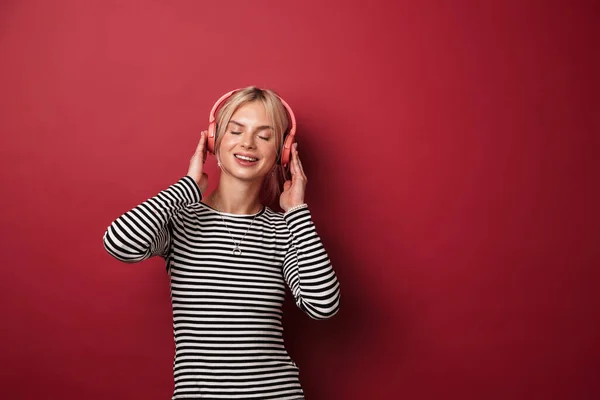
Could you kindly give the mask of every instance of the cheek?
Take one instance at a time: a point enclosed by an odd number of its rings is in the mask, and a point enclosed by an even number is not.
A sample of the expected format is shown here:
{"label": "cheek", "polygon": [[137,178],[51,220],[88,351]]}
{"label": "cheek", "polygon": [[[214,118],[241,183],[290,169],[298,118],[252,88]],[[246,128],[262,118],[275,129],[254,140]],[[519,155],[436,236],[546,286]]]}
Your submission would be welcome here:
{"label": "cheek", "polygon": [[237,137],[233,135],[229,134],[226,133],[223,137],[221,141],[221,145],[225,145],[226,146],[231,145],[236,143],[236,141]]}
{"label": "cheek", "polygon": [[264,147],[261,149],[264,157],[267,159],[271,160],[275,160],[277,156],[277,151],[276,146],[272,143],[265,143]]}

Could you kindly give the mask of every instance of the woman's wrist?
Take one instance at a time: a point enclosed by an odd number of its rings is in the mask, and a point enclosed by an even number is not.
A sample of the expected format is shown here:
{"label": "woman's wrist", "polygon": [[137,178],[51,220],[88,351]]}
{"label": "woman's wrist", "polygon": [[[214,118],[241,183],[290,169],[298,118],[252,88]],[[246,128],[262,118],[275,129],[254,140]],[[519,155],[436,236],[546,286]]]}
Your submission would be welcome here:
{"label": "woman's wrist", "polygon": [[288,208],[290,209],[285,210],[284,214],[288,214],[296,210],[304,208],[306,208],[309,206],[305,203],[303,203],[298,205]]}

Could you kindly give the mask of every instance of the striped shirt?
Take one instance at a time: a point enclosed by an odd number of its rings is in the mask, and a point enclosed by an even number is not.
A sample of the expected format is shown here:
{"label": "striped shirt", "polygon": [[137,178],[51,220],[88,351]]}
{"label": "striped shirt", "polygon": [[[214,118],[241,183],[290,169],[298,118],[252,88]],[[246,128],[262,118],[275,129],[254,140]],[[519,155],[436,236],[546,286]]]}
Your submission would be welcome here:
{"label": "striped shirt", "polygon": [[[153,256],[162,256],[165,260],[170,280],[175,346],[173,399],[197,398],[208,399],[265,399],[292,400],[305,398],[299,379],[299,370],[288,354],[283,342],[282,311],[286,284],[290,289],[298,307],[314,319],[331,318],[339,310],[340,294],[339,283],[315,228],[308,208],[297,209],[285,214],[277,213],[265,206],[258,214],[248,215],[220,213],[201,202],[201,193],[193,178],[186,176],[163,191],[122,215],[109,226],[103,238],[105,248],[113,257],[128,263],[140,262]],[[242,254],[233,254],[234,241],[239,244]]]}

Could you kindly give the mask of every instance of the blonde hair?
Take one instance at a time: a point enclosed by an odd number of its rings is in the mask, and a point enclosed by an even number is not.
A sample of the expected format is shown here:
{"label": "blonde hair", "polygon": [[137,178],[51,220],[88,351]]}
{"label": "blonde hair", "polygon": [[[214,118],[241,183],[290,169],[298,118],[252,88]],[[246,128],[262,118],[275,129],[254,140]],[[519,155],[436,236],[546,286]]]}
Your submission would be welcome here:
{"label": "blonde hair", "polygon": [[274,132],[275,145],[277,150],[277,160],[273,167],[271,172],[263,180],[260,192],[260,199],[265,205],[269,205],[279,196],[283,184],[286,178],[286,169],[279,162],[283,145],[284,137],[289,128],[289,117],[286,109],[279,97],[274,91],[267,89],[261,89],[254,86],[249,86],[238,91],[228,98],[216,113],[216,120],[215,155],[219,154],[220,145],[229,123],[233,115],[238,108],[245,104],[255,102],[260,102],[265,108],[270,124],[273,128]]}

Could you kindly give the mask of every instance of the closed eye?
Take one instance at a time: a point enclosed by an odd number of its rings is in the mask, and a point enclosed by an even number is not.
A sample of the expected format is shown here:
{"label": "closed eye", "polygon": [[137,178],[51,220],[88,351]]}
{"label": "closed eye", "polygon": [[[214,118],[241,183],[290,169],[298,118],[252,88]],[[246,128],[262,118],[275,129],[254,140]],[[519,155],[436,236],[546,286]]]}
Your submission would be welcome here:
{"label": "closed eye", "polygon": [[231,134],[238,135],[242,133],[240,132],[234,131],[230,131]]}

